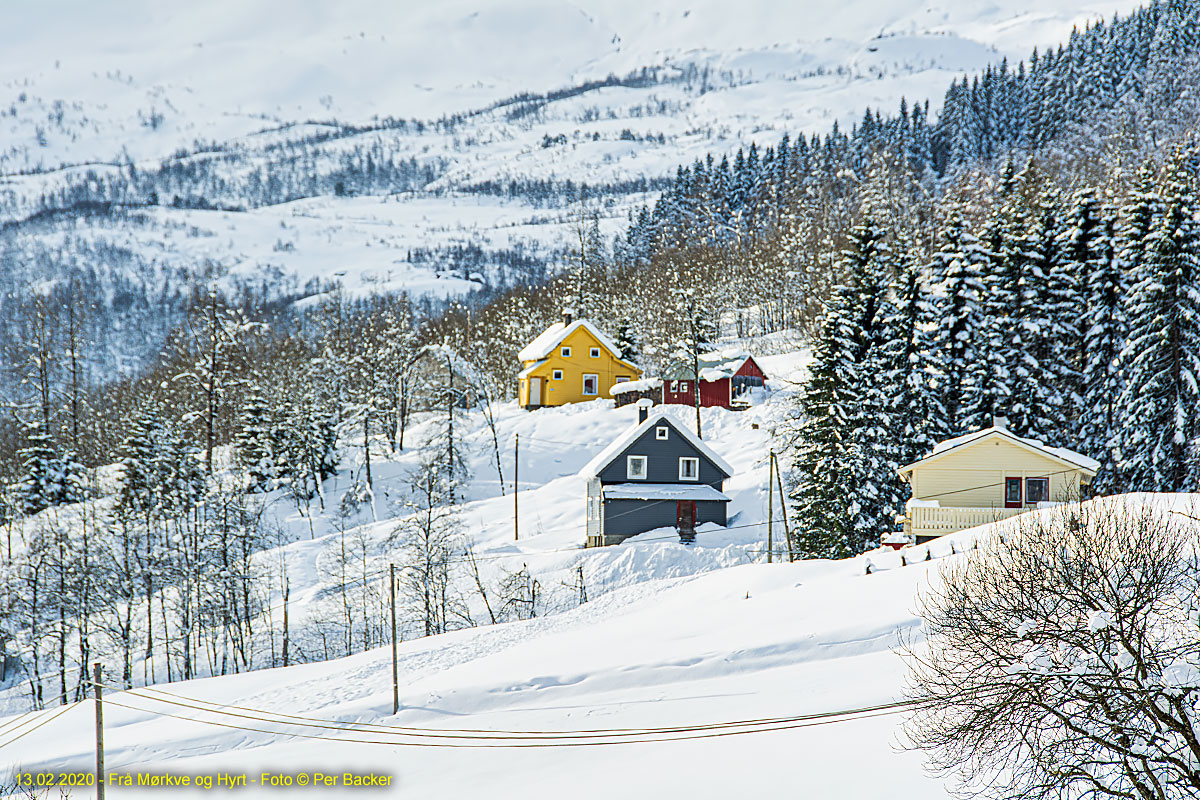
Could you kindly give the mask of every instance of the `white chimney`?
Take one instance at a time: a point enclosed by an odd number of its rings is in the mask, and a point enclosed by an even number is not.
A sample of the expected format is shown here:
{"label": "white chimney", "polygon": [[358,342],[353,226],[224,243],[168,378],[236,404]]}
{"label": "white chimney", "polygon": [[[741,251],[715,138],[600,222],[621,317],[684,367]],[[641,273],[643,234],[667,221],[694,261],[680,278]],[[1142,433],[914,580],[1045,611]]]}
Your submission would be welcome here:
{"label": "white chimney", "polygon": [[993,416],[993,427],[1007,430],[1008,426],[1008,418],[1003,416]]}
{"label": "white chimney", "polygon": [[644,423],[647,420],[649,411],[654,403],[650,398],[642,398],[636,402],[638,409],[638,424]]}
{"label": "white chimney", "polygon": [[567,308],[562,311],[563,322],[564,326],[570,326],[574,318],[575,313],[573,309]]}

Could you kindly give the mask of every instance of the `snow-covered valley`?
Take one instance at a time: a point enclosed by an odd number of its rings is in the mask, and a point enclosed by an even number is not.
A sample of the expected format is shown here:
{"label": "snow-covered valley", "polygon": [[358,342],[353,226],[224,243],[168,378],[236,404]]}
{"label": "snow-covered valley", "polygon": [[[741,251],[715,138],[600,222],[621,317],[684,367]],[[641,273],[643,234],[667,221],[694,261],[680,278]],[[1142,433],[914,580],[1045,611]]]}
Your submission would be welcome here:
{"label": "snow-covered valley", "polygon": [[[621,230],[629,210],[646,201],[680,164],[747,146],[853,127],[867,107],[893,112],[901,97],[938,106],[951,78],[1064,41],[1073,27],[1137,7],[1135,2],[967,3],[748,3],[731,16],[726,3],[595,2],[565,5],[527,0],[494,8],[474,2],[305,4],[282,11],[270,2],[169,5],[135,2],[104,6],[63,1],[6,9],[0,54],[0,194],[5,222],[24,219],[58,191],[167,167],[177,170],[176,197],[121,197],[139,210],[128,217],[82,216],[64,226],[51,220],[21,229],[25,253],[34,243],[86,262],[98,248],[133,280],[154,285],[165,272],[260,284],[278,296],[318,290],[336,282],[352,290],[403,290],[442,297],[524,277],[511,266],[526,257],[554,268],[562,263],[582,214],[596,214],[606,236]],[[337,196],[333,178],[351,154],[404,168],[356,197]],[[41,281],[56,275],[46,264],[26,257],[19,280]],[[590,186],[585,204],[575,202],[582,184]],[[224,182],[196,181],[207,170]]]}

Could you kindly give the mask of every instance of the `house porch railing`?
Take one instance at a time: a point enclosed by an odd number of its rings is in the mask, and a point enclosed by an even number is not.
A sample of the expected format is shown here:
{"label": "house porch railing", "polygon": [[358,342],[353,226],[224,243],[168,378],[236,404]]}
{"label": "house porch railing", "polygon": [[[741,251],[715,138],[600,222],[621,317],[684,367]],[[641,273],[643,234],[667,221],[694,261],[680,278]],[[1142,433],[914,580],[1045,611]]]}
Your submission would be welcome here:
{"label": "house porch railing", "polygon": [[1031,509],[1026,508],[956,507],[912,506],[907,510],[904,522],[904,533],[910,536],[939,536],[1009,518]]}

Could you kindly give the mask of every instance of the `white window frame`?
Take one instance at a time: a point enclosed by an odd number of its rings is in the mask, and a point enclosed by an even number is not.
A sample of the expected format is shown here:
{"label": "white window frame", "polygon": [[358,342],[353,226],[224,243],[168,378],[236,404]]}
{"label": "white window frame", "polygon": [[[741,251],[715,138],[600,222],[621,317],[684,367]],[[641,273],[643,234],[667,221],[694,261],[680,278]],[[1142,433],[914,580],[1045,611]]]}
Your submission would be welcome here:
{"label": "white window frame", "polygon": [[552,380],[563,380],[563,370],[557,369],[552,371]]}
{"label": "white window frame", "polygon": [[562,358],[567,358],[571,357],[571,347],[567,346],[563,346],[560,350],[560,354]]}
{"label": "white window frame", "polygon": [[669,385],[669,392],[678,392],[678,381],[672,380]]}
{"label": "white window frame", "polygon": [[[679,480],[699,481],[699,459],[695,457],[679,457]],[[685,464],[690,463],[694,465],[694,469],[693,474],[689,476],[685,474]]]}
{"label": "white window frame", "polygon": [[616,376],[613,383],[621,383],[630,381],[630,376]]}
{"label": "white window frame", "polygon": [[594,348],[590,348],[590,358],[600,358],[600,348],[596,347],[592,347]]}
{"label": "white window frame", "polygon": [[[629,455],[627,458],[627,472],[626,476],[627,480],[646,480],[648,472],[648,457],[643,455]],[[634,463],[640,463],[641,467],[641,475],[635,474]]]}
{"label": "white window frame", "polygon": [[688,385],[688,381],[679,381],[679,390],[677,391],[684,392],[689,392]]}
{"label": "white window frame", "polygon": [[[599,392],[599,383],[598,374],[584,374],[582,377],[582,392],[584,396],[598,396]],[[593,387],[595,391],[589,392],[587,390],[587,384],[589,378],[593,380]]]}
{"label": "white window frame", "polygon": [[667,440],[669,435],[669,430],[668,426],[657,426],[656,429],[656,440]]}

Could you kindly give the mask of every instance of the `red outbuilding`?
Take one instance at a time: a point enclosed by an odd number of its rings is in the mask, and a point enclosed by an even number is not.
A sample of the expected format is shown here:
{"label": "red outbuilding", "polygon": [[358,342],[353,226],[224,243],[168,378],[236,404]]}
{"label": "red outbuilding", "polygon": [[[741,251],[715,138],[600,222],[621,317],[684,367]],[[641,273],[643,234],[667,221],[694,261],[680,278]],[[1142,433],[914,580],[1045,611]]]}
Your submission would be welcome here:
{"label": "red outbuilding", "polygon": [[[719,407],[735,409],[749,407],[752,389],[764,386],[767,376],[750,355],[743,352],[719,352],[702,354],[699,358],[700,392],[700,404],[704,407]],[[664,403],[690,405],[695,403],[695,377],[692,366],[680,364],[665,371],[662,377],[662,394]]]}

